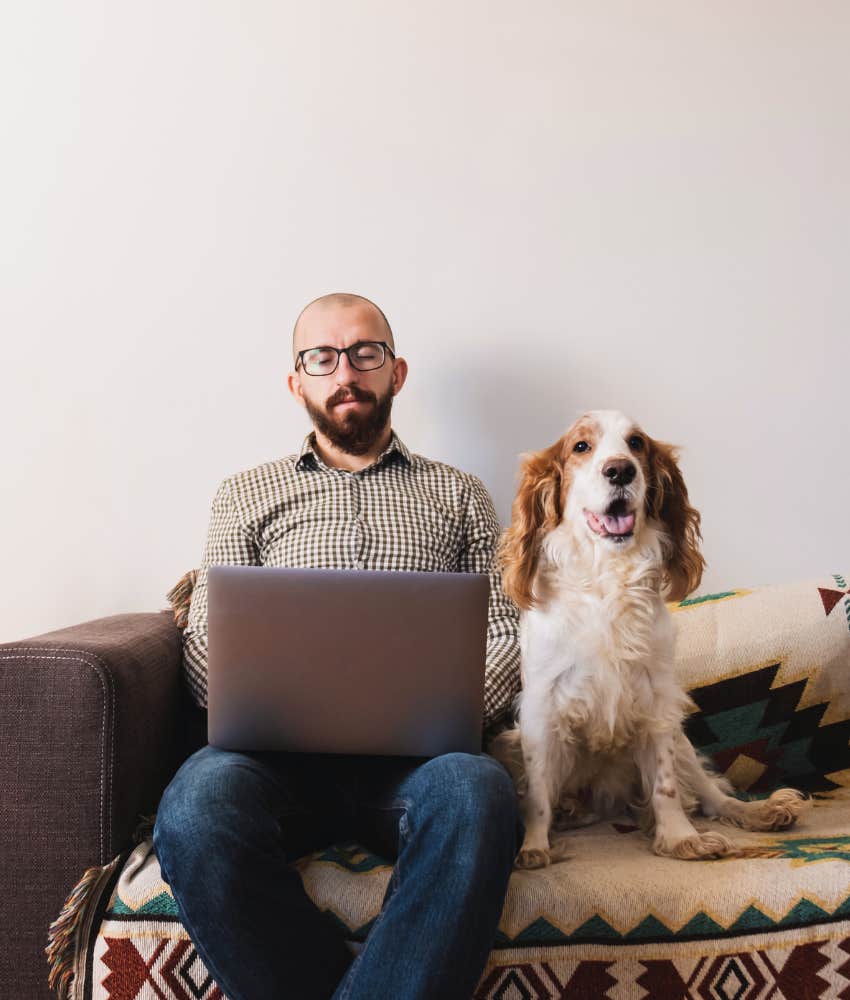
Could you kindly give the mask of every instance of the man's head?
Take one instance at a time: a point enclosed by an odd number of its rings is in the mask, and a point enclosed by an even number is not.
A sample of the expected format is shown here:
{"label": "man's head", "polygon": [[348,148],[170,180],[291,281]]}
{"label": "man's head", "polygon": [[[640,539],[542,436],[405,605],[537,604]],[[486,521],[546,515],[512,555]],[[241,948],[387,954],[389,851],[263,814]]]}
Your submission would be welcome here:
{"label": "man's head", "polygon": [[[346,293],[333,293],[313,300],[300,313],[294,327],[292,340],[293,370],[288,377],[288,387],[298,402],[305,407],[315,427],[339,450],[352,455],[363,455],[372,448],[388,427],[393,398],[405,381],[407,370],[405,359],[396,358],[393,335],[387,319],[377,305],[362,296]],[[388,346],[376,348],[361,346],[358,350],[339,355],[336,370],[322,375],[320,361],[328,368],[337,360],[334,351],[321,355],[314,349],[322,347],[341,349],[370,344],[384,344]]]}

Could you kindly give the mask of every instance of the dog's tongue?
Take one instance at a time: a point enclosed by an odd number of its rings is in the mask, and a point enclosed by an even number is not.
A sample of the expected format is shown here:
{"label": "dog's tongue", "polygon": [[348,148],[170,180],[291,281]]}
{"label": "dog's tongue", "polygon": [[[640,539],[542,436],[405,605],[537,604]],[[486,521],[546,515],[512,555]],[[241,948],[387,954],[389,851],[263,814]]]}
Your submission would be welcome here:
{"label": "dog's tongue", "polygon": [[633,530],[635,521],[635,515],[633,512],[620,517],[603,514],[597,516],[609,534],[618,535],[623,535]]}

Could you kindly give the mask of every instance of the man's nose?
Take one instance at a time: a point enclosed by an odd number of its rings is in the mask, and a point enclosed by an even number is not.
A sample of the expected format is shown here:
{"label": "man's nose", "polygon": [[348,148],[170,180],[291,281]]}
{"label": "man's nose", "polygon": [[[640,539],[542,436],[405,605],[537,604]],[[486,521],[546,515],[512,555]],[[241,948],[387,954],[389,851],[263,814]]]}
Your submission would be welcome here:
{"label": "man's nose", "polygon": [[606,462],[602,469],[602,475],[609,480],[612,485],[626,485],[634,479],[636,472],[636,467],[629,459],[614,459]]}
{"label": "man's nose", "polygon": [[341,353],[338,360],[338,366],[335,373],[337,377],[337,381],[346,384],[351,382],[353,378],[356,382],[357,376],[361,373],[351,363],[347,354]]}

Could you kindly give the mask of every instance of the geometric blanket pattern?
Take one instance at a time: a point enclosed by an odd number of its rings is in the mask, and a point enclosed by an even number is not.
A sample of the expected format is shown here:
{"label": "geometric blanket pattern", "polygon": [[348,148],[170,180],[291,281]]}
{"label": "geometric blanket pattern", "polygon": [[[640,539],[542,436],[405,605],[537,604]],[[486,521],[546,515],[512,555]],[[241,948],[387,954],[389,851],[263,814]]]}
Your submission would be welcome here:
{"label": "geometric blanket pattern", "polygon": [[719,771],[731,772],[737,786],[751,793],[767,793],[778,786],[788,785],[813,794],[833,791],[840,786],[828,777],[828,773],[850,769],[850,719],[823,724],[827,703],[799,707],[808,682],[805,678],[781,685],[776,679],[781,665],[777,662],[690,691],[699,710],[687,720],[686,731],[693,744],[712,760]]}
{"label": "geometric blanket pattern", "polygon": [[[554,954],[547,948],[502,952],[488,966],[472,996],[477,1000],[507,1000],[514,997],[532,1000],[597,1000],[634,997],[644,1000],[760,1000],[767,997],[793,999],[850,996],[850,937],[789,933],[772,938],[746,937],[735,949],[696,955],[677,947],[645,948],[623,956],[598,951],[599,957],[571,958]],[[136,949],[143,946],[139,940],[117,939],[109,944],[105,964],[116,969],[133,969],[120,978],[111,972],[107,978],[110,997],[132,1000],[148,988],[152,995],[174,997],[183,1000],[223,1000],[222,992],[210,979],[190,942],[162,937],[147,958]]]}
{"label": "geometric blanket pattern", "polygon": [[802,999],[850,996],[850,938],[787,933],[778,938],[746,937],[736,950],[715,951],[709,946],[702,955],[681,947],[645,948],[628,955],[597,952],[598,956],[573,959],[553,957],[544,949],[504,956],[486,971],[473,996],[478,1000],[493,1000],[510,997],[555,1000],[610,1000],[635,997],[644,1000],[766,1000],[770,998]]}
{"label": "geometric blanket pattern", "polygon": [[[630,816],[568,832],[566,860],[539,870],[513,872],[493,949],[473,997],[482,999],[573,998],[609,1000],[763,1000],[767,998],[850,997],[850,594],[844,575],[839,574],[797,584],[728,591],[675,604],[677,669],[695,704],[687,725],[691,739],[744,794],[758,796],[785,782],[810,792],[814,802],[796,827],[772,834],[722,829],[747,850],[747,856],[695,863],[656,857]],[[113,862],[79,910],[80,946],[73,979],[73,1000],[226,1000],[194,950],[148,837]],[[360,948],[379,912],[393,865],[360,845],[343,842],[294,862],[309,895],[337,924],[352,951]],[[701,828],[719,825],[698,819]]]}

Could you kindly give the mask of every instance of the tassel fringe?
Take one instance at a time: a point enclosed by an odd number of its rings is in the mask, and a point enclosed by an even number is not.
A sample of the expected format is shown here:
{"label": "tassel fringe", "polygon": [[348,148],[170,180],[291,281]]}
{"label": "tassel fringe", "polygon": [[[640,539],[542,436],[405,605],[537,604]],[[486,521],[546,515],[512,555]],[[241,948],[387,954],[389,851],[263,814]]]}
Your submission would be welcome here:
{"label": "tassel fringe", "polygon": [[51,923],[48,932],[48,944],[45,951],[50,968],[48,976],[49,987],[57,992],[58,1000],[69,1000],[74,977],[78,938],[82,918],[102,878],[113,870],[118,858],[105,866],[88,868],[69,894],[57,919]]}
{"label": "tassel fringe", "polygon": [[166,594],[166,599],[170,602],[176,626],[181,629],[186,628],[191,598],[197,577],[198,570],[194,569],[187,572]]}

